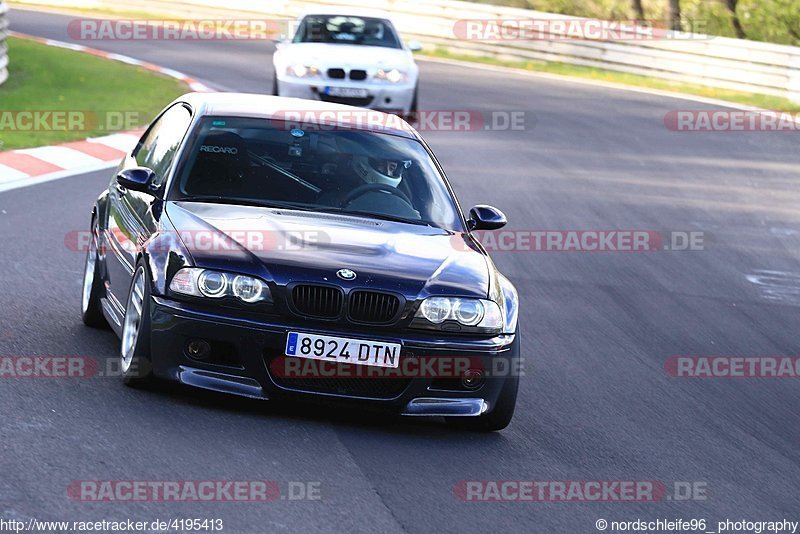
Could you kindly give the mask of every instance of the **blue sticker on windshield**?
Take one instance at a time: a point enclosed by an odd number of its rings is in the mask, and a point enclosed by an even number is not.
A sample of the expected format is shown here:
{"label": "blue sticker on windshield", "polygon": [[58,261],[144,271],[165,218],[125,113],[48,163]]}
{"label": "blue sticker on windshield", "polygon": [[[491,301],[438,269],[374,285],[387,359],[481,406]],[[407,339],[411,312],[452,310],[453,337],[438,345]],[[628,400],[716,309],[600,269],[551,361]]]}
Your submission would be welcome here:
{"label": "blue sticker on windshield", "polygon": [[212,122],[212,126],[225,126],[226,122],[224,121],[217,120]]}
{"label": "blue sticker on windshield", "polygon": [[304,136],[305,132],[302,130],[297,128],[293,128],[290,132],[292,136],[296,138],[300,138]]}

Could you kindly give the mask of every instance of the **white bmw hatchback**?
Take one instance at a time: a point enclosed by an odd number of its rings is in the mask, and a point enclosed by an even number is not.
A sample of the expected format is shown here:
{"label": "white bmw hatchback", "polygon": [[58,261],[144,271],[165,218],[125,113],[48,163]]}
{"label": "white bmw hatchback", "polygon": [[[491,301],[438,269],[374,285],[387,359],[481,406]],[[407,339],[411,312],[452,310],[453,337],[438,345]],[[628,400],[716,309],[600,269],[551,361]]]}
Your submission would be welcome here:
{"label": "white bmw hatchback", "polygon": [[273,58],[275,76],[272,93],[278,96],[297,97],[369,108],[406,116],[417,111],[418,69],[411,52],[419,49],[420,45],[414,42],[404,45],[390,20],[378,13],[373,16],[333,13],[309,13],[300,18],[294,37],[290,41],[280,42]]}

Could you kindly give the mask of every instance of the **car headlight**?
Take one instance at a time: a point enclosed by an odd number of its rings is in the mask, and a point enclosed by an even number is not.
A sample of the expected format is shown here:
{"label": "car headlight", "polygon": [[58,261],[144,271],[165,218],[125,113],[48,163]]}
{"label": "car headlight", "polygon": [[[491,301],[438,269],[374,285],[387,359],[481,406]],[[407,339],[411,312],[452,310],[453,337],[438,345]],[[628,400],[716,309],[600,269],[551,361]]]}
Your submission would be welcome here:
{"label": "car headlight", "polygon": [[233,281],[232,287],[234,295],[245,302],[251,303],[262,299],[265,290],[268,291],[268,288],[259,279],[243,275],[237,275]]}
{"label": "car headlight", "polygon": [[202,271],[198,278],[198,288],[203,296],[215,298],[224,296],[228,285],[227,277],[223,273],[215,271]]}
{"label": "car headlight", "polygon": [[268,302],[272,300],[268,285],[261,279],[245,275],[191,267],[179,269],[173,277],[169,286],[171,291],[188,296],[214,298],[233,297],[245,303]]}
{"label": "car headlight", "polygon": [[392,69],[387,71],[383,69],[379,69],[375,75],[375,80],[386,81],[392,83],[399,83],[407,79],[407,74],[397,69]]}
{"label": "car headlight", "polygon": [[288,75],[300,78],[309,77],[314,77],[319,76],[320,72],[319,68],[315,66],[310,66],[302,64],[295,64],[287,67],[286,72]]}
{"label": "car headlight", "polygon": [[426,328],[484,333],[499,333],[502,329],[503,322],[501,309],[495,301],[482,299],[443,297],[429,297],[423,301],[415,315],[412,326]]}

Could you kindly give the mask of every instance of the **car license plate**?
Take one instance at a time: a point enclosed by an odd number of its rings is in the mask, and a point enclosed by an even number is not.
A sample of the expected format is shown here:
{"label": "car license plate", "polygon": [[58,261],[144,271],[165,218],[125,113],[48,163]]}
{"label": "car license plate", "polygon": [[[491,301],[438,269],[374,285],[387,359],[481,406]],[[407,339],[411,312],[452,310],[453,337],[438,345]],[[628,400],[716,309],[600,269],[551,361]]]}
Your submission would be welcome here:
{"label": "car license plate", "polygon": [[326,86],[323,93],[332,96],[341,97],[362,98],[366,98],[369,94],[367,89],[363,88],[337,87]]}
{"label": "car license plate", "polygon": [[289,332],[286,343],[285,354],[291,356],[344,363],[393,368],[398,368],[401,348],[400,344],[313,334],[297,332]]}

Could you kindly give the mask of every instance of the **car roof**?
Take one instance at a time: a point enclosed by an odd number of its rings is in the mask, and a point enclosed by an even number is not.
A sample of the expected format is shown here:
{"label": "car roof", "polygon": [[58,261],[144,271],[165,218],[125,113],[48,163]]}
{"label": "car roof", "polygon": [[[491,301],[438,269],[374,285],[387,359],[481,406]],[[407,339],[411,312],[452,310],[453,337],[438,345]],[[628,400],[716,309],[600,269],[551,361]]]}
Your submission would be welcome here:
{"label": "car roof", "polygon": [[391,21],[392,19],[389,12],[376,9],[348,6],[318,6],[304,9],[298,18],[302,18],[309,15],[333,15],[361,17],[368,17],[388,20]]}
{"label": "car roof", "polygon": [[338,127],[386,133],[420,140],[418,133],[403,118],[378,111],[315,100],[272,96],[260,94],[215,92],[207,93],[196,92],[186,94],[174,101],[188,103],[193,109],[195,116],[221,116],[259,118],[297,122],[309,125],[319,125],[324,128]]}

